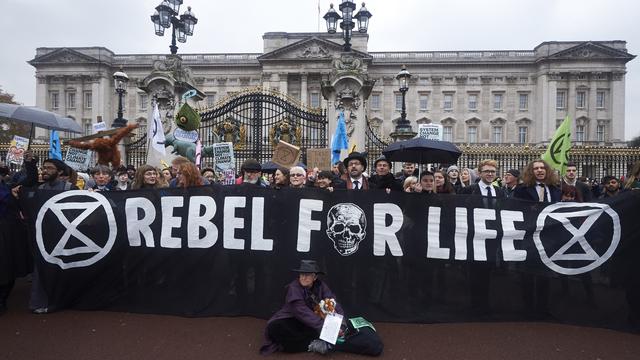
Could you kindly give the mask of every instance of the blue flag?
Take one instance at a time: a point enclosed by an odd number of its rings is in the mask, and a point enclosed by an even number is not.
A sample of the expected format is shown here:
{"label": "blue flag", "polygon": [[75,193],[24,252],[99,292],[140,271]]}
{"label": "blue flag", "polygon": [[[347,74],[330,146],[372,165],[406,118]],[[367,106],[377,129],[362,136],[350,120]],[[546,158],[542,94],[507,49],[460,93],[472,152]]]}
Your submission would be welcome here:
{"label": "blue flag", "polygon": [[55,159],[62,160],[62,155],[60,141],[58,133],[56,130],[51,130],[50,135],[50,141],[49,158],[51,159]]}
{"label": "blue flag", "polygon": [[344,117],[344,113],[345,112],[341,111],[338,120],[337,127],[332,139],[332,143],[331,147],[332,151],[332,165],[340,161],[341,150],[348,148],[348,141],[346,129],[346,125]]}

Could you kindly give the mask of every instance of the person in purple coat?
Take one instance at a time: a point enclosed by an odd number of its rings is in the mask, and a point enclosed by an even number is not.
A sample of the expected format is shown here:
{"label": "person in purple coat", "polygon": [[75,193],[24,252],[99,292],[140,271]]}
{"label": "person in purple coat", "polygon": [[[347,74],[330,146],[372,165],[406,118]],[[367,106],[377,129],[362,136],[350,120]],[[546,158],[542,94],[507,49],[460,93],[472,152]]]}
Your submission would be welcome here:
{"label": "person in purple coat", "polygon": [[[287,285],[287,292],[284,306],[272,316],[267,325],[265,332],[266,343],[260,349],[261,354],[265,355],[280,351],[293,353],[308,351],[310,344],[319,337],[324,321],[314,310],[322,299],[335,299],[336,297],[329,287],[317,276],[323,274],[315,260],[301,260],[299,268],[291,270],[298,273],[298,277]],[[336,302],[335,312],[344,315],[342,307]]]}

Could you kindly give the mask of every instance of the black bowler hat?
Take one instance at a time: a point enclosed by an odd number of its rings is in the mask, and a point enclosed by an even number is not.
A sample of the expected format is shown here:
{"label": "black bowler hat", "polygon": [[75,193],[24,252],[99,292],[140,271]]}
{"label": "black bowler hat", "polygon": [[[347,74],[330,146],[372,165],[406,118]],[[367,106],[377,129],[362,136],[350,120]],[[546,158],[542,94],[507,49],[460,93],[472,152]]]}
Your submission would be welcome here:
{"label": "black bowler hat", "polygon": [[320,270],[319,266],[315,260],[300,260],[300,265],[298,269],[292,269],[293,272],[303,273],[307,273],[324,274],[324,272]]}
{"label": "black bowler hat", "polygon": [[363,166],[364,167],[363,171],[366,170],[367,166],[367,161],[365,155],[358,152],[353,152],[348,155],[348,157],[343,160],[343,163],[347,169],[350,160],[359,160]]}

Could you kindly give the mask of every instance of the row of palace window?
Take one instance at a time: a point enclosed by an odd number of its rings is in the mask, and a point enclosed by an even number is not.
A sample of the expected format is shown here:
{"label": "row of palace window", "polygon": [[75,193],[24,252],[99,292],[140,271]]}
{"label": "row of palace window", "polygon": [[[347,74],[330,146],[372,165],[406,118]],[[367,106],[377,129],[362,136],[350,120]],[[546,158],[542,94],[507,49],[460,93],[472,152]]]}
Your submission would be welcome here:
{"label": "row of palace window", "polygon": [[[588,91],[584,90],[577,90],[575,96],[575,107],[578,109],[584,109],[588,107]],[[568,105],[567,103],[568,93],[567,89],[559,89],[556,93],[556,109],[566,109]],[[598,90],[596,93],[596,105],[595,103],[597,109],[602,109],[606,108],[607,94],[606,90]]]}
{"label": "row of palace window", "polygon": [[[65,92],[65,104],[67,109],[75,109],[78,107],[77,98],[77,92]],[[58,110],[60,107],[60,95],[58,91],[51,91],[49,94],[49,108],[53,110]],[[148,110],[148,105],[149,103],[147,94],[138,94],[137,98],[138,110],[140,112],[144,112]],[[91,110],[93,105],[92,93],[91,91],[83,92],[83,103],[80,105],[86,110]],[[123,100],[123,110],[126,110],[126,94]]]}
{"label": "row of palace window", "polygon": [[[418,111],[429,111],[431,107],[430,102],[430,93],[418,93]],[[503,92],[495,92],[493,95],[493,99],[492,106],[494,111],[504,111],[505,95]],[[479,108],[479,93],[467,93],[467,109],[470,111],[477,111]],[[454,99],[455,93],[443,93],[442,108],[445,111],[453,111],[454,107]],[[518,93],[518,109],[521,111],[528,111],[529,107],[529,93]],[[370,107],[373,110],[380,110],[381,106],[381,94],[377,93],[371,94]],[[396,92],[395,97],[395,110],[400,111],[402,107],[402,94]]]}
{"label": "row of palace window", "polygon": [[[504,141],[503,126],[492,126],[490,143],[503,143]],[[478,126],[467,126],[467,143],[478,143]],[[528,143],[528,126],[518,126],[517,141],[520,144],[524,144]],[[587,141],[586,126],[584,125],[576,125],[575,141],[580,142]],[[596,141],[601,142],[606,142],[606,125],[602,124],[598,124],[596,130]],[[451,142],[454,142],[453,131],[453,126],[443,126],[443,140]]]}
{"label": "row of palace window", "polygon": [[[430,94],[426,93],[418,93],[418,111],[426,111],[430,110]],[[501,91],[500,93],[493,93],[493,101],[492,103],[494,111],[504,111],[505,95]],[[567,96],[568,92],[565,90],[558,90],[556,94],[556,109],[567,109]],[[454,97],[455,93],[443,93],[442,109],[445,111],[453,111],[454,105]],[[576,91],[576,108],[581,109],[587,108],[588,91]],[[467,96],[467,109],[470,111],[478,111],[478,101],[479,93],[469,93]],[[526,112],[529,108],[529,93],[518,93],[518,109]],[[606,108],[607,92],[603,90],[596,91],[596,109],[602,109]],[[373,110],[381,110],[381,94],[371,94],[370,107]],[[395,93],[395,110],[400,111],[402,107],[402,94]]]}

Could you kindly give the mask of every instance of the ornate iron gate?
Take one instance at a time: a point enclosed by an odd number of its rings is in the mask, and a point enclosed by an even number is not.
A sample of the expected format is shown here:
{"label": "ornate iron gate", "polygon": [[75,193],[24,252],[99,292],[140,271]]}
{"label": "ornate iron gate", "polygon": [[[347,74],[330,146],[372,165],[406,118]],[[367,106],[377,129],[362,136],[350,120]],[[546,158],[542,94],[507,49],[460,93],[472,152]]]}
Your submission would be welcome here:
{"label": "ornate iron gate", "polygon": [[[296,102],[277,92],[258,89],[244,91],[221,101],[215,108],[199,112],[202,118],[202,126],[198,129],[204,147],[213,143],[228,141],[234,143],[234,152],[237,169],[245,159],[253,158],[262,163],[269,161],[272,157],[275,146],[280,139],[301,148],[301,161],[306,162],[306,148],[327,148],[327,125],[326,112],[320,109],[308,108]],[[212,158],[203,158],[203,167],[210,167],[214,164]]]}
{"label": "ornate iron gate", "polygon": [[[389,144],[381,139],[373,130],[367,116],[366,137],[365,142],[365,146],[367,154],[367,161],[370,166],[374,165],[375,160],[379,158],[382,154],[382,152]],[[373,173],[374,169],[370,169],[369,172]]]}

